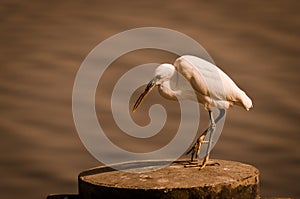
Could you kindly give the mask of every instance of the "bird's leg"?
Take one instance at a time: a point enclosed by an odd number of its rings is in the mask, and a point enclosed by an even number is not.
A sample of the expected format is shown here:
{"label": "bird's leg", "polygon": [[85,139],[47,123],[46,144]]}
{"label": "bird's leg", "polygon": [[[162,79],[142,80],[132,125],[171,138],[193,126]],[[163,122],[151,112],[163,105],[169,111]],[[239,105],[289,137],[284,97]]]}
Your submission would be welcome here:
{"label": "bird's leg", "polygon": [[198,138],[195,144],[192,148],[191,153],[191,160],[190,161],[191,163],[194,162],[194,156],[196,160],[197,158],[197,153],[196,149],[198,148],[199,144],[199,140]]}
{"label": "bird's leg", "polygon": [[207,131],[208,130],[204,131],[204,133],[198,138],[197,142],[199,142],[198,146],[196,150],[196,156],[194,157],[198,158],[200,154],[200,150],[203,142],[205,138]]}
{"label": "bird's leg", "polygon": [[202,142],[203,142],[204,138],[205,137],[208,130],[207,128],[199,137],[196,142],[190,150],[186,152],[186,156],[187,155],[191,153],[191,162],[193,162],[195,156],[196,159],[198,155],[199,155]]}
{"label": "bird's leg", "polygon": [[[199,137],[196,142],[193,146],[186,154],[192,153],[191,154],[191,159],[190,164],[194,164],[195,166],[199,166],[198,160],[195,163],[193,158],[198,159],[199,155],[200,155],[200,150],[203,142],[208,131],[208,129],[206,129]],[[186,167],[189,167],[189,165],[186,165]]]}
{"label": "bird's leg", "polygon": [[220,163],[211,161],[209,161],[209,158],[210,154],[207,154],[204,158],[202,164],[198,166],[200,166],[199,170],[201,170],[207,166],[211,166],[220,165]]}
{"label": "bird's leg", "polygon": [[199,138],[198,138],[196,143],[194,147],[195,147],[193,152],[195,155],[196,160],[198,158],[200,154],[200,150],[206,135],[207,135],[208,129],[206,129]]}
{"label": "bird's leg", "polygon": [[[206,167],[206,166],[210,166],[219,165],[219,163],[215,162],[209,162],[210,152],[210,147],[211,149],[213,135],[215,131],[216,126],[215,121],[213,117],[212,111],[209,111],[210,123],[209,127],[207,128],[197,140],[193,147],[185,154],[187,154],[191,153],[191,160],[190,164],[184,166],[187,167],[194,167],[199,166],[200,168],[200,170]],[[193,162],[194,160],[194,156],[195,158],[199,157],[200,151],[200,149],[203,143],[207,143],[208,144],[206,154],[201,164],[197,161],[198,162]],[[204,141],[205,138],[208,132],[209,132],[209,137],[208,141]]]}
{"label": "bird's leg", "polygon": [[212,113],[212,111],[209,111],[210,122],[209,131],[210,131],[208,145],[206,155],[203,160],[201,167],[200,165],[200,170],[204,168],[206,167],[204,166],[208,166],[219,165],[219,163],[214,163],[216,162],[210,163],[208,163],[210,154],[210,149],[212,144],[212,140],[213,136],[216,126]]}
{"label": "bird's leg", "polygon": [[196,148],[198,147],[199,143],[199,137],[196,142],[190,150],[186,152],[186,154],[187,156],[190,152],[191,154],[191,158],[190,162],[193,162],[195,153],[196,153]]}
{"label": "bird's leg", "polygon": [[194,162],[194,156],[196,152],[196,147],[198,147],[198,139],[195,144],[193,146],[186,154],[187,156],[190,152],[191,154],[191,159],[189,163],[190,163]]}
{"label": "bird's leg", "polygon": [[204,158],[202,164],[200,166],[199,170],[203,169],[207,164],[207,163],[209,159],[210,154],[208,153]]}

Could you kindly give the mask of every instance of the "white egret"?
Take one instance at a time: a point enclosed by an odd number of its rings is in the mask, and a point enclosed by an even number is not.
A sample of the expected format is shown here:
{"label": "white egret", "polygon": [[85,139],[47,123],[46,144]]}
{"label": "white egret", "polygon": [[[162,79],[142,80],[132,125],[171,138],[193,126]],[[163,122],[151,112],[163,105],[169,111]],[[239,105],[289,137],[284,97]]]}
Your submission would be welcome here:
{"label": "white egret", "polygon": [[[204,105],[205,109],[208,111],[210,120],[210,125],[200,136],[195,144],[187,153],[191,153],[191,163],[193,162],[194,156],[198,157],[200,153],[200,146],[204,143],[204,139],[208,132],[211,131],[210,138],[208,144],[211,144],[212,135],[215,129],[216,125],[212,112],[212,108],[215,107],[221,109],[227,109],[234,105],[238,105],[244,107],[247,111],[253,107],[251,99],[227,76],[222,70],[210,63],[200,58],[189,55],[185,55],[178,58],[174,63],[174,65],[170,64],[162,64],[157,67],[154,74],[154,78],[149,82],[144,92],[140,95],[133,108],[134,113],[150,91],[156,86],[158,86],[158,91],[164,98],[172,100],[193,100]],[[201,170],[208,164],[209,156],[209,147],[201,165],[198,161],[195,166],[200,166]],[[185,86],[183,82],[178,83],[178,75],[175,75],[177,70],[190,84],[193,88]],[[196,95],[196,99],[192,97]]]}

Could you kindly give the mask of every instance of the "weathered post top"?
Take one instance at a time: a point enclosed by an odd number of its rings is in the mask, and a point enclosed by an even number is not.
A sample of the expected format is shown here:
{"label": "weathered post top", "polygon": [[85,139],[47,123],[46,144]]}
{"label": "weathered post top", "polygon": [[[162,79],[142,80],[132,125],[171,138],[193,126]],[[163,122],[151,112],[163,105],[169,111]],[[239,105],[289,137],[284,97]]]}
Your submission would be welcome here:
{"label": "weathered post top", "polygon": [[115,170],[105,166],[95,168],[82,172],[79,176],[79,194],[81,199],[108,198],[170,198],[174,199],[197,198],[259,198],[259,171],[253,166],[237,162],[221,160],[215,160],[221,165],[207,167],[200,171],[197,167],[193,167],[185,168],[184,166],[188,161],[177,161],[168,166],[158,170],[144,173],[137,173]]}

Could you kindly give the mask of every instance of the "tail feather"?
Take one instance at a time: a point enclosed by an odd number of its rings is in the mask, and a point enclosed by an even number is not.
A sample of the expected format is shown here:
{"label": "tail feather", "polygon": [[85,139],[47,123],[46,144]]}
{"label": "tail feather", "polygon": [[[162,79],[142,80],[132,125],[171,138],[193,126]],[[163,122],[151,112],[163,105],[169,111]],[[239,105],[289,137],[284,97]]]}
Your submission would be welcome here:
{"label": "tail feather", "polygon": [[241,97],[240,95],[241,99],[241,102],[244,108],[248,111],[252,108],[253,108],[253,104],[251,99],[244,93],[246,92],[242,92]]}

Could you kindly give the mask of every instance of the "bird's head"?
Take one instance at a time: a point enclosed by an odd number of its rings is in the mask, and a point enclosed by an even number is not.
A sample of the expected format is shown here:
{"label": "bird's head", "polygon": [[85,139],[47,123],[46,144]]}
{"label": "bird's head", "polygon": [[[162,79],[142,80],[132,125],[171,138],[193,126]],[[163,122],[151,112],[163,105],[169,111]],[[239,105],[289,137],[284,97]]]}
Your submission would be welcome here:
{"label": "bird's head", "polygon": [[160,85],[164,82],[169,80],[174,74],[175,70],[175,68],[173,65],[169,64],[160,64],[156,69],[154,73],[154,77],[147,85],[144,92],[140,95],[133,108],[132,112],[135,112],[136,110],[140,105],[151,90],[156,86]]}
{"label": "bird's head", "polygon": [[156,85],[160,85],[161,84],[165,81],[167,81],[173,76],[175,71],[175,67],[173,65],[169,64],[162,64],[160,65],[156,68],[156,69],[154,73],[155,77],[154,78],[156,81]]}

